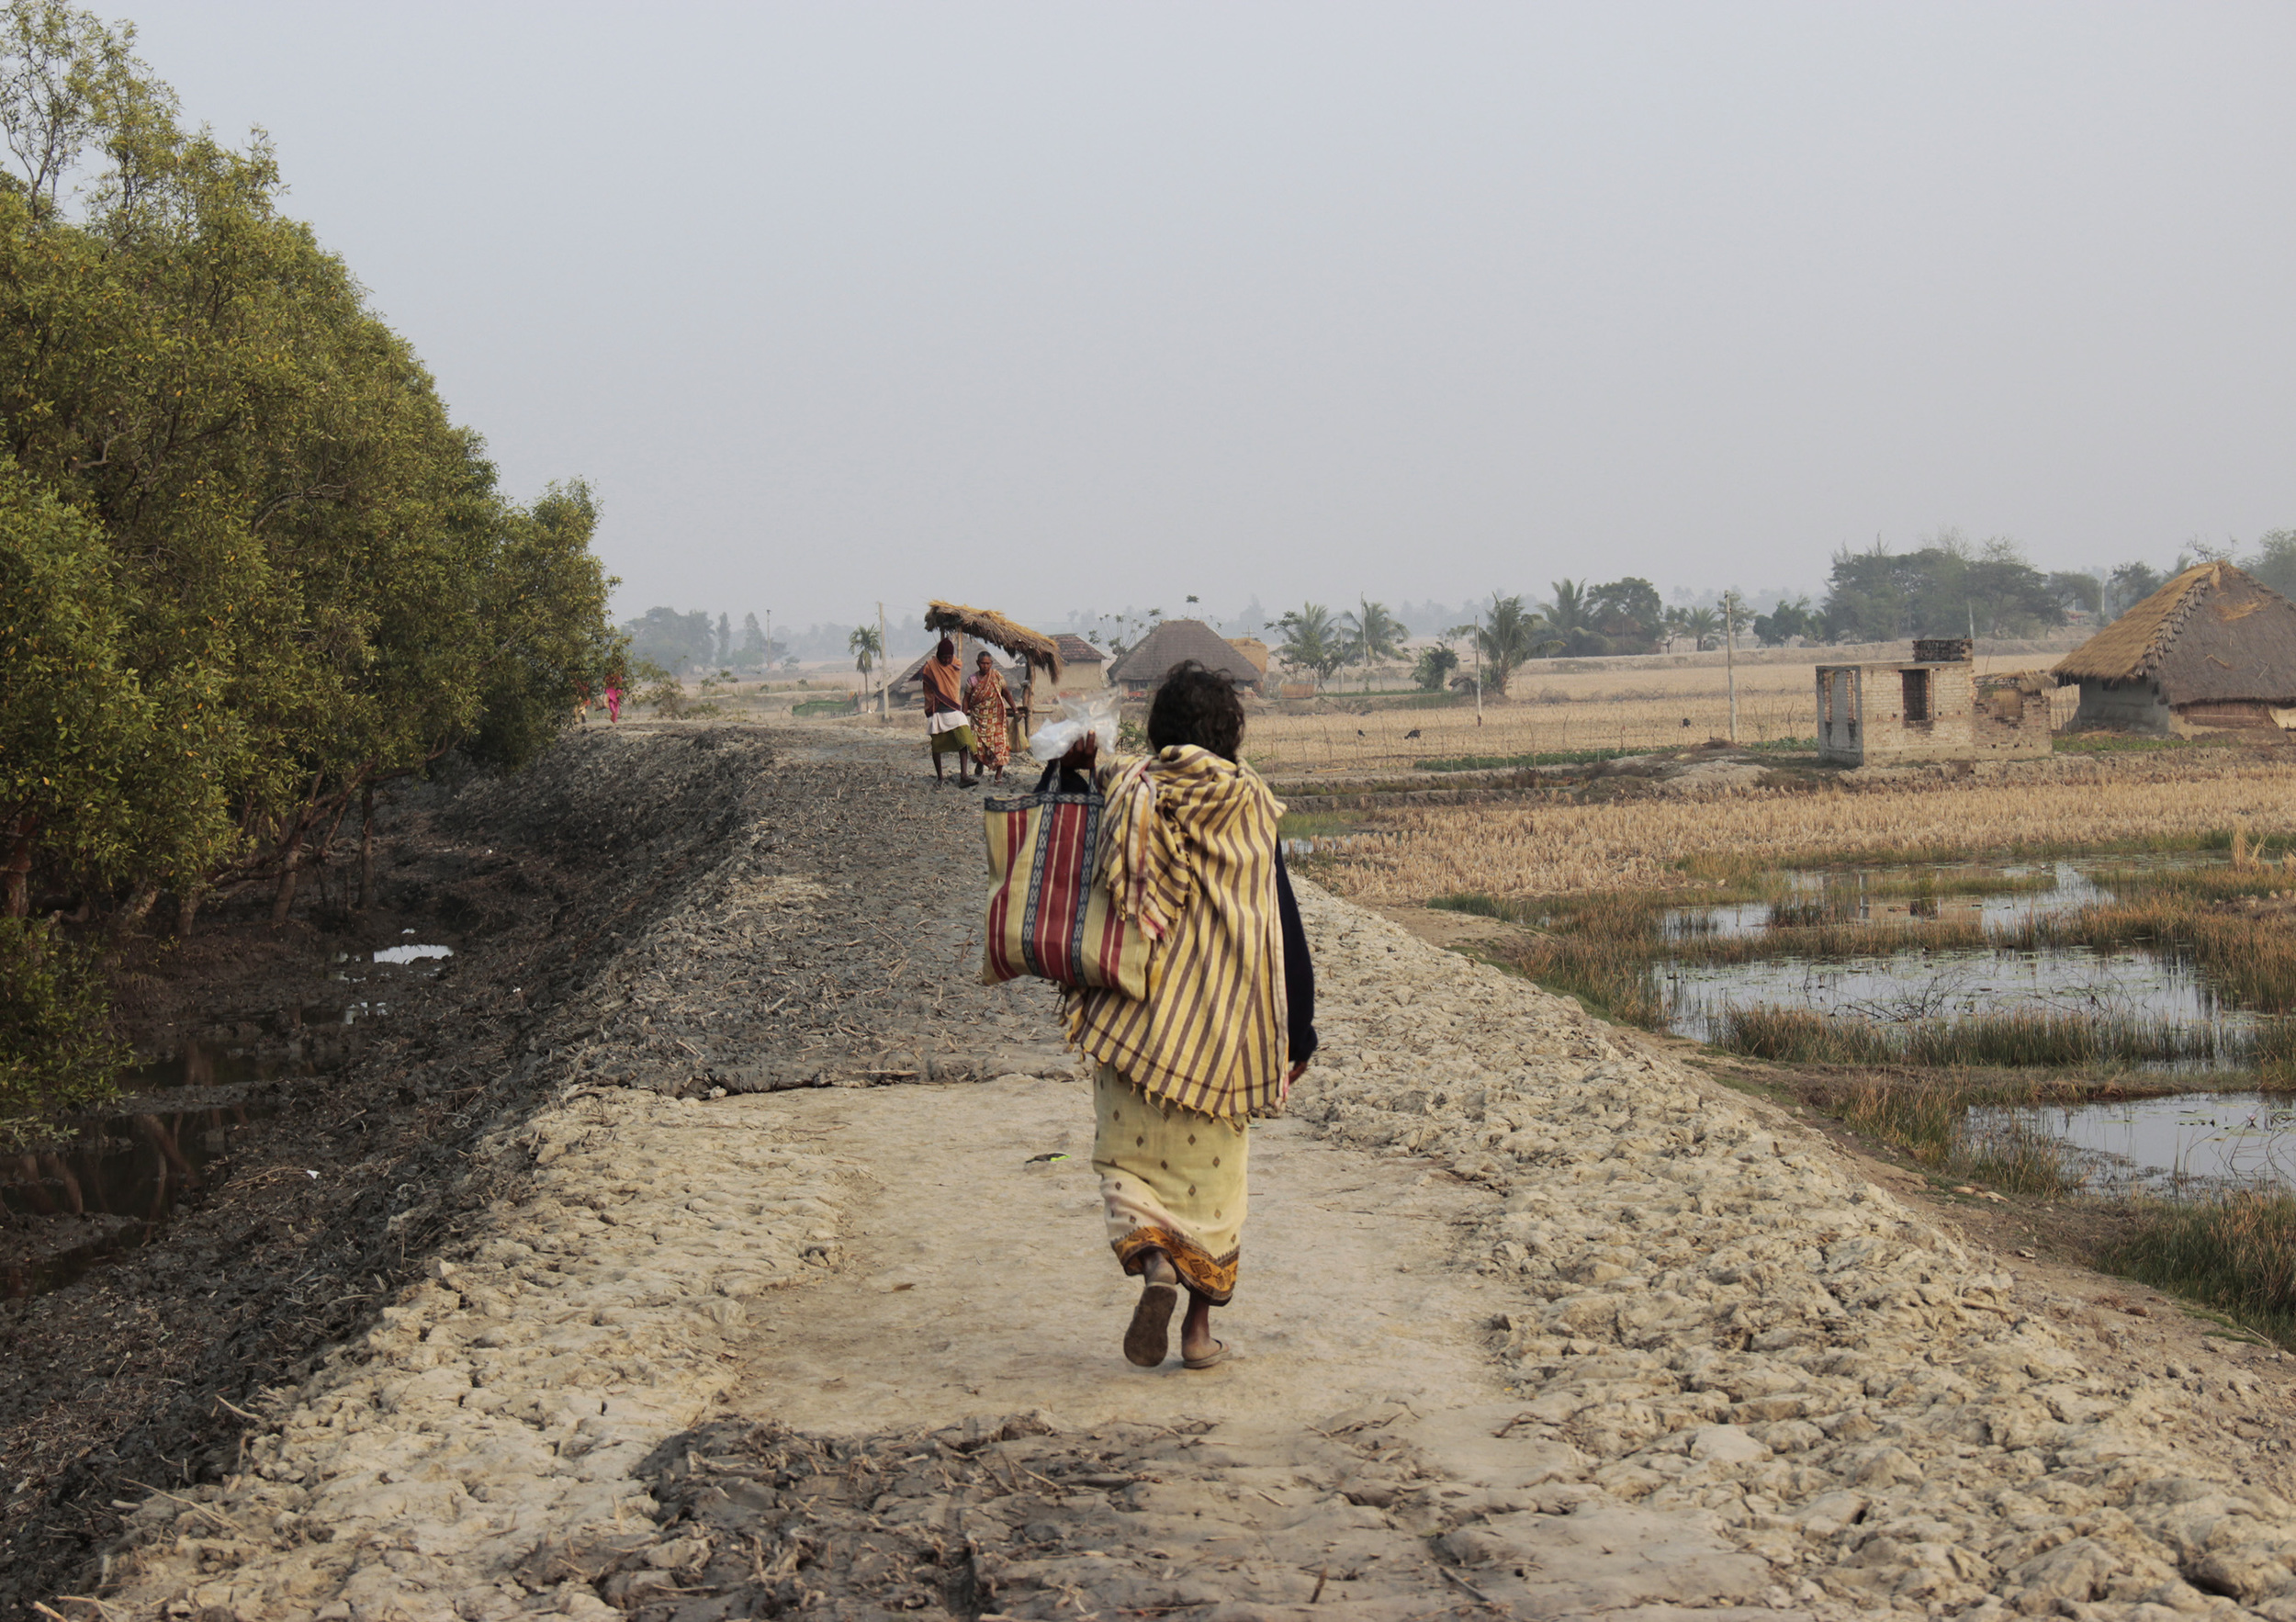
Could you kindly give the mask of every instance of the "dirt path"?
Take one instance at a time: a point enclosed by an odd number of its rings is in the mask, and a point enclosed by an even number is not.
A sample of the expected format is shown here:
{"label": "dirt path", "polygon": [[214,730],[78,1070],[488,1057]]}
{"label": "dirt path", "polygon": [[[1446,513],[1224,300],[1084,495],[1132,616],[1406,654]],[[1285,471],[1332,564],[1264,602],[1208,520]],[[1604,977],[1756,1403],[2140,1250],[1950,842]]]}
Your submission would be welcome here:
{"label": "dirt path", "polygon": [[1487,1218],[1496,1201],[1488,1191],[1432,1170],[1338,1147],[1286,1121],[1254,1132],[1252,1211],[1240,1294],[1215,1324],[1235,1349],[1229,1365],[1210,1371],[1132,1370],[1117,1346],[1139,1284],[1120,1273],[1103,1236],[1086,1087],[1080,1082],[1016,1077],[973,1087],[805,1093],[772,1100],[779,1122],[869,1173],[844,1222],[842,1267],[793,1314],[745,1347],[736,1411],[810,1430],[860,1434],[978,1413],[1047,1409],[1062,1425],[1246,1415],[1297,1424],[1368,1402],[1406,1401],[1423,1412],[1503,1397],[1472,1277],[1455,1267],[1459,1226]]}
{"label": "dirt path", "polygon": [[[1326,1045],[1284,1121],[1261,1131],[1232,1365],[1206,1374],[1129,1369],[1116,1351],[1130,1293],[1101,1243],[1087,1166],[1088,1105],[1038,987],[993,992],[970,981],[976,801],[922,786],[908,756],[836,736],[795,751],[596,970],[523,1038],[547,1101],[488,1122],[456,1151],[490,1194],[370,1324],[298,1386],[246,1395],[256,1423],[231,1470],[136,1508],[101,1580],[110,1616],[479,1622],[543,1614],[697,1622],[757,1615],[1424,1618],[1445,1615],[1747,1618],[2059,1615],[2146,1622],[2195,1614],[2296,1618],[2287,1365],[2272,1352],[2106,1321],[2096,1297],[1941,1231],[1780,1110],[1726,1090],[1534,988],[1302,884]],[[909,861],[887,862],[870,828],[898,828]]]}

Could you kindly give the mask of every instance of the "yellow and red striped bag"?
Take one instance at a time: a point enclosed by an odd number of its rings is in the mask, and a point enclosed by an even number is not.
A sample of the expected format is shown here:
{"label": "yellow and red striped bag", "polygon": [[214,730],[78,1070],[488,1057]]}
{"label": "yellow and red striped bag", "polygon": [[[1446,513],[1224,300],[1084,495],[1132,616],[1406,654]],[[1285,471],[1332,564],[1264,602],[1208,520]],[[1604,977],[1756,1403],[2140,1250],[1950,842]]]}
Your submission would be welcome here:
{"label": "yellow and red striped bag", "polygon": [[992,985],[1023,975],[1043,978],[1073,989],[1106,988],[1134,998],[1146,997],[1151,941],[1142,926],[1123,920],[1105,886],[1094,881],[1096,850],[1108,803],[1089,779],[1072,772],[1062,785],[1056,762],[1030,794],[984,801],[988,862],[994,886],[987,908],[982,982]]}

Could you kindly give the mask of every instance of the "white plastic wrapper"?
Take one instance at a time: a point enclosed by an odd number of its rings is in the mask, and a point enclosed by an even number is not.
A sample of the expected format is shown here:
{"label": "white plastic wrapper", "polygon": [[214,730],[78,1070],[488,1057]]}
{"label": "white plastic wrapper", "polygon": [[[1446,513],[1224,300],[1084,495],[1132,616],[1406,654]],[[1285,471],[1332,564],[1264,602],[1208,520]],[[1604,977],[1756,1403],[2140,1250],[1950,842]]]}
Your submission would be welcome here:
{"label": "white plastic wrapper", "polygon": [[1064,696],[1061,700],[1062,718],[1049,722],[1030,738],[1028,748],[1031,756],[1041,763],[1049,764],[1062,758],[1089,732],[1097,736],[1101,753],[1112,753],[1116,746],[1120,696],[1112,691],[1080,697]]}

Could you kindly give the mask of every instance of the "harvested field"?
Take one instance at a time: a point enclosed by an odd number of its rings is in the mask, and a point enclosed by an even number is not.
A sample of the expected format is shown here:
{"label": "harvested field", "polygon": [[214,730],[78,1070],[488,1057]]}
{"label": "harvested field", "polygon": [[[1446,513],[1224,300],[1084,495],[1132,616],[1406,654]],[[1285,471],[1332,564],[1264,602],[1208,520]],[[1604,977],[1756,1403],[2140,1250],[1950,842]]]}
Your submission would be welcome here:
{"label": "harvested field", "polygon": [[1507,896],[1697,887],[1735,865],[1810,865],[1829,860],[1941,861],[2086,849],[2176,850],[2229,839],[2234,824],[2245,820],[2275,844],[2296,828],[2287,768],[2242,760],[2204,766],[2060,759],[2020,763],[2001,778],[1964,779],[1913,772],[1814,789],[1800,785],[1737,789],[1708,796],[1648,798],[1613,804],[1538,802],[1397,811],[1313,865],[1318,877],[1343,895],[1370,903],[1410,903],[1469,891]]}
{"label": "harvested field", "polygon": [[[1730,736],[1727,672],[1719,664],[1645,668],[1584,661],[1536,662],[1516,673],[1507,699],[1487,698],[1480,726],[1472,702],[1431,701],[1424,707],[1391,707],[1393,699],[1362,700],[1336,685],[1324,695],[1325,714],[1270,714],[1252,720],[1246,749],[1255,766],[1271,772],[1409,769],[1417,763],[1622,749],[1673,749]],[[1738,670],[1739,741],[1748,744],[1771,744],[1816,737],[1815,657],[1805,652],[1798,662],[1744,662]],[[1978,661],[1981,671],[2032,669],[2054,656],[1996,656]],[[1905,648],[1829,650],[1824,662],[1905,657]],[[2077,693],[2068,689],[2054,698],[2056,726],[2067,723],[2077,705]]]}

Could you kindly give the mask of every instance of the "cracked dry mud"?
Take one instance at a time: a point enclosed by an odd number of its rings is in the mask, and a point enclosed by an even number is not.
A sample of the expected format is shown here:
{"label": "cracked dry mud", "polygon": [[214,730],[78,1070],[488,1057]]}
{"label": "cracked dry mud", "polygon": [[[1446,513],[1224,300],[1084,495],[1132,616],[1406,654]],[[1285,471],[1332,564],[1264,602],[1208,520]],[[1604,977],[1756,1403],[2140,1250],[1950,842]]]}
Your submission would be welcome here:
{"label": "cracked dry mud", "polygon": [[[1727,1091],[1529,986],[1416,941],[1380,918],[1301,884],[1321,983],[1323,1056],[1258,1144],[1243,1288],[1218,1324],[1237,1355],[1215,1371],[1131,1370],[1117,1351],[1129,1292],[1102,1242],[1088,1166],[1090,1102],[1039,986],[991,992],[969,981],[976,802],[920,785],[916,760],[861,740],[839,743],[839,780],[936,860],[937,895],[886,872],[884,905],[921,909],[872,940],[820,907],[858,866],[845,833],[826,848],[784,807],[771,828],[732,826],[609,969],[535,1042],[560,1075],[555,1098],[467,1145],[480,1166],[515,1170],[520,1197],[488,1206],[371,1327],[296,1387],[269,1391],[230,1478],[142,1504],[100,1578],[110,1616],[470,1619],[527,1616],[2253,1616],[2296,1619],[2296,1521],[2287,1502],[2289,1362],[2267,1349],[2204,1339],[2155,1298],[2077,1274],[2020,1268],[1953,1235],[1772,1107]],[[875,1019],[849,1020],[830,999],[778,1039],[756,1010],[827,975]],[[2135,1296],[2151,1315],[2108,1317],[2099,1303]]]}

